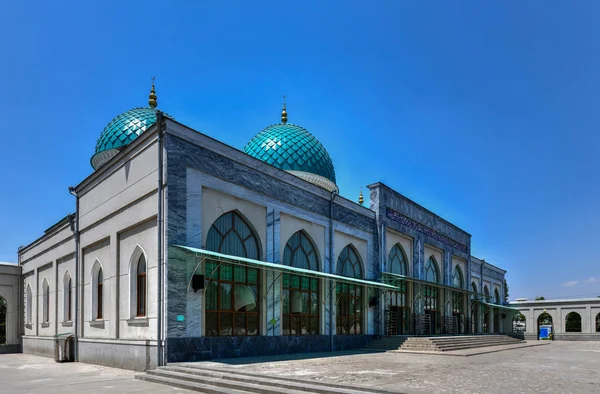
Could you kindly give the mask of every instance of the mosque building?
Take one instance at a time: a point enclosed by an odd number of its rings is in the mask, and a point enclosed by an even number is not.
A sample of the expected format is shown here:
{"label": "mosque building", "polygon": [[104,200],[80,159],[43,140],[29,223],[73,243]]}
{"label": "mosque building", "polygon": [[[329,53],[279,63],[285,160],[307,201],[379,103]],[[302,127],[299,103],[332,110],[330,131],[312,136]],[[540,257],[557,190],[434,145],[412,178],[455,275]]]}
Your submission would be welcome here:
{"label": "mosque building", "polygon": [[71,336],[78,361],[143,371],[168,362],[358,348],[366,345],[374,336],[499,333],[511,331],[512,316],[504,303],[505,271],[471,255],[471,235],[380,182],[369,185],[370,207],[364,207],[362,191],[358,203],[338,194],[335,164],[323,145],[307,129],[289,122],[284,103],[281,120],[258,133],[240,151],[177,122],[177,118],[157,110],[157,98],[153,83],[148,107],[135,108],[118,115],[102,130],[90,162],[94,171],[69,192],[74,196],[75,211],[46,230],[37,240],[19,249],[24,309],[21,328],[24,353],[53,356],[56,336]]}

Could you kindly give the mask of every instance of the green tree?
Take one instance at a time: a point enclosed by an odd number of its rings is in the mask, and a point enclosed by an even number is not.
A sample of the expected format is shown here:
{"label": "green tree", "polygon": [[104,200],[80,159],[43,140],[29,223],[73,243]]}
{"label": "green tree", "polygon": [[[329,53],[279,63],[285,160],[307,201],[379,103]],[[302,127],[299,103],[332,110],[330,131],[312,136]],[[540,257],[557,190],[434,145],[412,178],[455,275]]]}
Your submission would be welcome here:
{"label": "green tree", "polygon": [[507,282],[505,278],[504,280],[504,299],[505,303],[508,303],[509,295],[509,287]]}
{"label": "green tree", "polygon": [[545,300],[545,297],[543,296],[536,296],[535,301],[541,300]]}

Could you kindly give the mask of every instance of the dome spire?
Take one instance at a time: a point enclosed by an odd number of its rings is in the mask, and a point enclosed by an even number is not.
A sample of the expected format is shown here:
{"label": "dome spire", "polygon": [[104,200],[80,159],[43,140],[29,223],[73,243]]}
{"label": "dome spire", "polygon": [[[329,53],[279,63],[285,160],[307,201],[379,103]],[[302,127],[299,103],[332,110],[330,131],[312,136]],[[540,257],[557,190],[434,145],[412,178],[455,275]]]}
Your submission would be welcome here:
{"label": "dome spire", "polygon": [[157,106],[157,97],[155,91],[154,80],[155,82],[155,78],[153,75],[152,80],[152,86],[150,94],[148,103],[151,108],[155,109]]}
{"label": "dome spire", "polygon": [[283,124],[286,124],[287,122],[286,102],[286,97],[284,94],[283,99],[283,104],[282,115],[282,120],[281,120]]}
{"label": "dome spire", "polygon": [[362,195],[362,190],[361,188],[359,196],[358,201],[360,205],[363,205],[364,201],[363,194]]}

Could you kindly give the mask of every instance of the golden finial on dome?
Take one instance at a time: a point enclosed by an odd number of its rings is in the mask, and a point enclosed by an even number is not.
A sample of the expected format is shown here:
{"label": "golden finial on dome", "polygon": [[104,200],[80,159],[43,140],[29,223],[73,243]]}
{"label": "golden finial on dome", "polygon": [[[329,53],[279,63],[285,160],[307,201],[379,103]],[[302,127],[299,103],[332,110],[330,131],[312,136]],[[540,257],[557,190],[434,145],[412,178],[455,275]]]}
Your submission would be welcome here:
{"label": "golden finial on dome", "polygon": [[286,104],[286,97],[285,95],[283,96],[284,102],[283,100],[282,118],[282,123],[285,124],[287,123],[287,119]]}
{"label": "golden finial on dome", "polygon": [[154,80],[155,82],[155,78],[153,75],[152,80],[152,86],[150,94],[148,103],[150,107],[154,109],[155,108],[157,107],[157,97],[155,91]]}
{"label": "golden finial on dome", "polygon": [[362,195],[362,190],[361,188],[358,200],[358,201],[361,206],[364,202],[363,193]]}

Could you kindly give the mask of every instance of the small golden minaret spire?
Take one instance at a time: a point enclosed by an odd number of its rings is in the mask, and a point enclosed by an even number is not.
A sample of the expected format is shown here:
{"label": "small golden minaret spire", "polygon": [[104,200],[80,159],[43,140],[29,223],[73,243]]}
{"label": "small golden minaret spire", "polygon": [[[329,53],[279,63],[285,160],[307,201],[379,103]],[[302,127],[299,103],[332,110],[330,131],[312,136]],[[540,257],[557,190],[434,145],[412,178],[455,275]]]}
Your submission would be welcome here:
{"label": "small golden minaret spire", "polygon": [[155,91],[154,80],[155,82],[155,78],[153,75],[152,80],[152,86],[150,94],[148,103],[150,107],[154,109],[155,108],[157,107],[157,97]]}
{"label": "small golden minaret spire", "polygon": [[361,188],[358,200],[358,201],[361,206],[364,202],[363,193],[362,195],[362,190]]}
{"label": "small golden minaret spire", "polygon": [[282,123],[285,124],[287,123],[287,119],[286,104],[286,97],[284,94],[283,99],[284,99],[283,103],[282,115]]}

